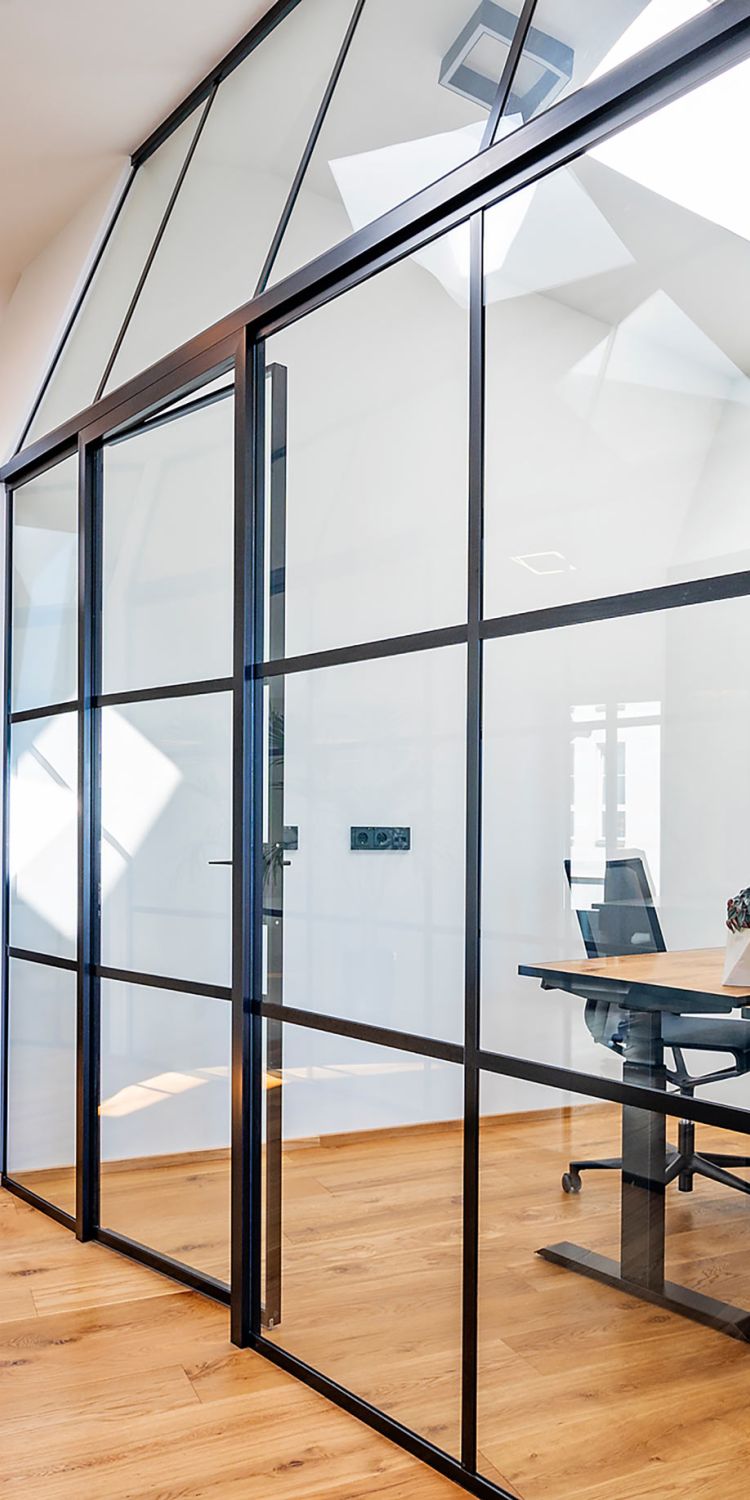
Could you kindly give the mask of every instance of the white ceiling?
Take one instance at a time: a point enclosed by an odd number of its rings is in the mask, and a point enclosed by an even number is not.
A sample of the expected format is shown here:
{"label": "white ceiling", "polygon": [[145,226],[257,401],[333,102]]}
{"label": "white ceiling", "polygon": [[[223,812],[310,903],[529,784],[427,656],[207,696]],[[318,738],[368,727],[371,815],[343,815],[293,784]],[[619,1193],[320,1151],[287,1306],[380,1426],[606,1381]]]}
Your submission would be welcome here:
{"label": "white ceiling", "polygon": [[159,0],[0,0],[0,73],[4,126],[0,136],[0,305],[8,297],[22,270],[95,191],[112,179],[118,168],[157,124],[270,6],[270,0]]}

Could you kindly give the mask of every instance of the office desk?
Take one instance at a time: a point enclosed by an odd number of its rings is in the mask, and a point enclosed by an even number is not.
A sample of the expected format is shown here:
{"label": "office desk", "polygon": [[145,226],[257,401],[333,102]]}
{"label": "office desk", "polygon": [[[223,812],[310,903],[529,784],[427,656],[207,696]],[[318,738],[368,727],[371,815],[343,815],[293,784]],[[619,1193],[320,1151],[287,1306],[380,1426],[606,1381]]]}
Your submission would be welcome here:
{"label": "office desk", "polygon": [[[723,948],[519,965],[519,974],[540,979],[543,990],[562,989],[585,1000],[612,1001],[630,1012],[628,1034],[623,1055],[623,1081],[659,1089],[666,1089],[661,1013],[727,1014],[750,1003],[750,988],[722,986]],[[647,1110],[623,1104],[621,1194],[620,1261],[567,1242],[544,1247],[538,1253],[546,1259],[707,1324],[740,1339],[750,1341],[750,1312],[665,1280],[665,1171],[667,1163],[666,1116]]]}

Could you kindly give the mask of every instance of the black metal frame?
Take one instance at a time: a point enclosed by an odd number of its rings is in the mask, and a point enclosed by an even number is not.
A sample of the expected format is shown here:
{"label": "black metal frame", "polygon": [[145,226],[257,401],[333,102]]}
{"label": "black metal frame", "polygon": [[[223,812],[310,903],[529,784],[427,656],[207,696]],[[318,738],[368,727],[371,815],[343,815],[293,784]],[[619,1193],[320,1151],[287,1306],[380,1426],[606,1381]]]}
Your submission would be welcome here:
{"label": "black metal frame", "polygon": [[[9,683],[12,563],[12,504],[7,505],[3,889],[3,1185],[72,1228],[71,1218],[11,1180],[7,1171],[8,960],[11,955],[70,968],[71,962],[9,948],[8,781],[11,724],[44,713],[78,711],[80,738],[78,1017],[78,1236],[92,1237],[231,1305],[232,1339],[264,1355],[478,1496],[505,1494],[476,1471],[480,1079],[482,1072],[501,1074],[652,1112],[750,1132],[750,1110],[674,1096],[627,1079],[621,1082],[482,1048],[479,1028],[480,950],[482,651],[486,639],[750,595],[750,572],[645,590],[490,620],[483,617],[484,325],[482,261],[483,209],[584,152],[589,146],[750,55],[750,0],[724,0],[626,64],[558,104],[279,284],[261,291],[253,300],[13,458],[0,475],[11,489],[79,448],[81,484],[80,666],[78,703],[12,714]],[[102,967],[98,943],[96,848],[98,844],[97,719],[102,705],[146,695],[101,695],[97,674],[100,621],[101,447],[233,368],[236,422],[235,600],[232,677],[152,691],[151,696],[232,690],[234,707],[232,988],[197,985]],[[265,340],[271,334],[469,218],[471,222],[468,588],[467,618],[464,624],[286,658],[276,629],[265,660],[266,389]],[[467,665],[466,774],[466,932],[463,1042],[443,1042],[382,1027],[295,1010],[262,991],[263,860],[262,856],[263,692],[288,674],[458,644],[465,646]],[[280,1030],[284,1022],[464,1065],[462,1443],[459,1461],[264,1338],[260,1264],[263,1023]],[[209,994],[232,1004],[232,1289],[99,1226],[96,1182],[98,1162],[98,985],[102,977]],[[301,0],[283,0],[133,158],[141,162],[202,100],[210,100],[219,82]],[[512,81],[510,60],[487,131],[490,140]],[[526,0],[514,49],[517,58],[534,11]],[[360,13],[354,8],[347,44]]]}

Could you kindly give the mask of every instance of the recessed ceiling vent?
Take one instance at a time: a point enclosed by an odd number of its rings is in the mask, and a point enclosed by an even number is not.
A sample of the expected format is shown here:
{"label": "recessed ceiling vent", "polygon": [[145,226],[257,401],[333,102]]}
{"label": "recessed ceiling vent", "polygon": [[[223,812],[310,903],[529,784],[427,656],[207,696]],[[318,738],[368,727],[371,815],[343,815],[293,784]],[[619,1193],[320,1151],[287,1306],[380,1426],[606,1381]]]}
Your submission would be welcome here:
{"label": "recessed ceiling vent", "polygon": [[[487,109],[491,108],[519,18],[492,0],[482,0],[442,61],[439,81],[442,85]],[[572,77],[574,53],[570,47],[533,26],[529,30],[513,80],[513,87],[505,110],[505,114],[520,114],[524,120],[551,104]]]}

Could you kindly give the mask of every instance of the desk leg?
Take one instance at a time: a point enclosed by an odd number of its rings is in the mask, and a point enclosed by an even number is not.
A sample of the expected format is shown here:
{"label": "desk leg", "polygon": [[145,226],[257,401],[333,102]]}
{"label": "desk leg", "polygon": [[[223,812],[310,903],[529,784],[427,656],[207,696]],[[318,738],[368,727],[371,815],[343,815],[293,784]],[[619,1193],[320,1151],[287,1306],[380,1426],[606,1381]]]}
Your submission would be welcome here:
{"label": "desk leg", "polygon": [[[665,1218],[666,1124],[664,1115],[623,1105],[622,1118],[621,1226],[620,1262],[568,1241],[543,1247],[537,1252],[542,1258],[675,1313],[689,1317],[737,1339],[750,1343],[750,1312],[683,1286],[664,1281],[665,1247]],[[635,1011],[631,1013],[630,1039],[623,1071],[624,1081],[663,1088],[665,1083],[660,1014]],[[566,1200],[579,1215],[583,1200],[577,1198]]]}
{"label": "desk leg", "polygon": [[[621,1231],[620,1238],[620,1272],[624,1280],[657,1292],[664,1289],[666,1129],[665,1117],[657,1113],[623,1105],[622,1114]],[[661,1015],[656,1012],[631,1012],[628,1048],[623,1070],[623,1080],[664,1089],[666,1084],[661,1033]]]}

